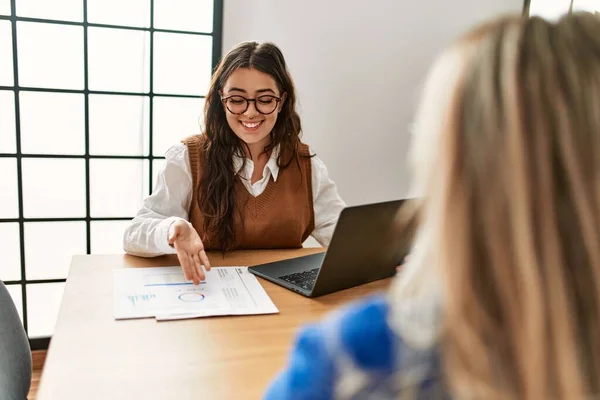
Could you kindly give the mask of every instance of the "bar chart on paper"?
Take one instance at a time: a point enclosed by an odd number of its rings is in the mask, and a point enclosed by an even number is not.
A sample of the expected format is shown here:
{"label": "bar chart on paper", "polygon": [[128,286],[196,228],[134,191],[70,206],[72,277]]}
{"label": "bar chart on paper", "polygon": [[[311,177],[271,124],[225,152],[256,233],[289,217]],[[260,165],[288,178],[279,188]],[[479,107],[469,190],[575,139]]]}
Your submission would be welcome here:
{"label": "bar chart on paper", "polygon": [[247,267],[216,267],[206,273],[206,280],[197,285],[186,280],[180,267],[162,267],[158,268],[126,268],[113,270],[114,286],[114,319],[126,319],[154,317],[159,320],[193,318],[209,316],[277,313],[278,311],[254,275],[247,272]]}

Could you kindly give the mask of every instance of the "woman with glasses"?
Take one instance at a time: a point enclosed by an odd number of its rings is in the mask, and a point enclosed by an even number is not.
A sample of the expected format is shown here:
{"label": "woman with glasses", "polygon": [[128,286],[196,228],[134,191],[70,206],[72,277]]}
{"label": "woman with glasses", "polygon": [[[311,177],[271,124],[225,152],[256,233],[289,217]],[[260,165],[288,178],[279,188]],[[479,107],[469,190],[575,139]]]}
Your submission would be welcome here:
{"label": "woman with glasses", "polygon": [[328,245],[340,212],[345,206],[323,162],[300,140],[301,122],[296,110],[296,91],[281,51],[271,43],[244,42],[232,49],[222,60],[213,75],[210,88],[205,100],[204,118],[205,126],[202,133],[187,138],[167,151],[165,165],[158,175],[156,186],[124,234],[124,248],[127,253],[147,257],[171,253],[177,254],[186,277],[196,283],[204,279],[203,267],[211,269],[205,250],[227,251],[236,249],[297,248],[311,235],[322,245]]}

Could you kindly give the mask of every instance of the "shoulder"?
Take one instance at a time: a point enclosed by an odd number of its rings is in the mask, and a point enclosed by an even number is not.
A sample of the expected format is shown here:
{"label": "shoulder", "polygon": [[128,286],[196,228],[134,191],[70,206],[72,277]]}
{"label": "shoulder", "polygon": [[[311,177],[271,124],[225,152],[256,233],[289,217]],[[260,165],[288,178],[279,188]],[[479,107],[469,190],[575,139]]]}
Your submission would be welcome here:
{"label": "shoulder", "polygon": [[394,354],[389,350],[392,342],[386,322],[388,306],[383,296],[373,296],[339,310],[325,318],[322,322],[305,326],[297,335],[287,366],[282,373],[271,385],[267,392],[266,399],[326,399],[335,397],[338,387],[345,378],[349,370],[358,371],[369,370],[379,376],[389,375]]}
{"label": "shoulder", "polygon": [[390,322],[393,317],[394,309],[390,304],[388,295],[378,294],[354,302],[323,321],[315,328],[309,328],[298,339],[313,344],[313,351],[318,351],[328,355],[329,367],[337,377],[335,386],[339,388],[354,381],[356,393],[375,393],[379,391],[398,390],[387,386],[387,377],[395,377],[403,387],[412,386],[418,393],[444,392],[444,381],[440,374],[439,349],[435,346],[424,348],[416,348],[407,343]]}
{"label": "shoulder", "polygon": [[444,381],[440,374],[439,363],[435,349],[417,351],[406,344],[389,323],[393,310],[386,295],[381,294],[371,296],[354,302],[328,316],[319,323],[306,326],[298,334],[288,364],[280,376],[273,382],[268,391],[267,399],[315,399],[339,397],[358,398],[399,398],[401,393],[416,393],[421,398],[447,398],[440,395],[445,393]]}
{"label": "shoulder", "polygon": [[315,171],[319,176],[318,172],[326,172],[326,167],[324,163],[315,153],[311,151],[310,147],[307,143],[300,142],[298,145],[298,153],[299,157],[304,158],[310,158],[310,164],[313,171],[313,175],[315,175]]}
{"label": "shoulder", "polygon": [[322,188],[332,182],[329,176],[329,172],[327,167],[323,160],[319,157],[314,154],[310,159],[311,163],[311,173],[314,185],[316,185],[315,188]]}
{"label": "shoulder", "polygon": [[311,158],[311,165],[313,169],[317,168],[318,170],[326,169],[324,162],[318,157],[316,153],[312,151],[309,145],[303,142],[298,142],[298,155],[301,157]]}
{"label": "shoulder", "polygon": [[377,370],[390,373],[394,365],[393,348],[396,341],[396,336],[388,324],[389,305],[385,297],[379,295],[370,297],[343,310],[337,322],[333,325],[337,331],[339,349],[348,355],[359,369]]}
{"label": "shoulder", "polygon": [[181,140],[185,147],[187,147],[190,166],[193,171],[196,171],[200,166],[204,164],[205,157],[206,151],[206,144],[207,140],[205,134],[198,134],[196,135],[189,136]]}
{"label": "shoulder", "polygon": [[[316,330],[322,335],[321,339],[327,346],[334,357],[345,354],[344,358],[349,358],[358,369],[377,370],[390,373],[394,365],[393,348],[397,339],[395,334],[388,323],[389,305],[387,298],[382,295],[374,295],[350,304],[331,315],[320,323],[320,329]],[[310,338],[314,340],[315,330],[309,328],[304,333]]]}
{"label": "shoulder", "polygon": [[312,168],[318,172],[327,172],[327,168],[325,164],[322,159],[315,154],[313,154],[311,158],[311,164]]}
{"label": "shoulder", "polygon": [[310,157],[311,155],[310,151],[310,147],[306,144],[302,142],[299,142],[298,147],[298,155],[302,157]]}
{"label": "shoulder", "polygon": [[182,140],[181,142],[191,150],[196,150],[201,148],[206,141],[206,136],[203,134],[195,134],[197,135],[192,135],[187,137],[183,139]]}
{"label": "shoulder", "polygon": [[179,143],[170,147],[165,153],[165,157],[167,161],[174,161],[187,160],[188,156],[188,150],[187,146],[183,143]]}

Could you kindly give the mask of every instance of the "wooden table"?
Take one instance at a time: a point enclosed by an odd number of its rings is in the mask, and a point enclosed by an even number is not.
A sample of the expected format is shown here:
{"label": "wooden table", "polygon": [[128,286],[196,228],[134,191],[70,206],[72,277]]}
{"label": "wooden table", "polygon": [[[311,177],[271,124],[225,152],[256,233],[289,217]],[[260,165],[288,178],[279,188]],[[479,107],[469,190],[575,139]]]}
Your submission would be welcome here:
{"label": "wooden table", "polygon": [[[113,317],[112,268],[179,265],[175,256],[170,256],[148,259],[122,255],[86,255],[73,258],[56,326],[44,368],[38,394],[38,400],[103,399],[258,399],[278,371],[283,367],[298,328],[308,322],[317,320],[327,312],[349,301],[373,292],[386,289],[390,280],[380,281],[314,299],[308,299],[262,279],[261,283],[280,311],[278,315],[222,317],[163,322],[157,322],[153,319],[115,321]],[[297,250],[245,251],[231,253],[225,259],[219,254],[209,255],[213,266],[239,265],[252,265],[322,251],[322,249],[306,248]]]}

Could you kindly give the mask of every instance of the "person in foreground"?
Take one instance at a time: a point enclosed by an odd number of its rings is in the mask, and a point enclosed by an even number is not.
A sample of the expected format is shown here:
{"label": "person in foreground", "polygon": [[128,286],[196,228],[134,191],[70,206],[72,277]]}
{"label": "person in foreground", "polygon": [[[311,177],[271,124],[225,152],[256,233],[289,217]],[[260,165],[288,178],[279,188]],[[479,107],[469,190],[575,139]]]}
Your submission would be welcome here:
{"label": "person in foreground", "polygon": [[205,128],[201,134],[188,137],[167,151],[165,167],[158,174],[156,187],[124,233],[124,250],[130,254],[149,257],[176,252],[186,277],[197,283],[205,277],[202,267],[211,268],[205,251],[212,250],[226,251],[236,249],[299,248],[310,234],[322,245],[328,245],[340,212],[345,206],[323,162],[309,151],[309,147],[300,141],[301,122],[296,110],[296,92],[281,51],[273,43],[244,42],[232,49],[222,60],[214,72],[210,88],[205,100],[204,118]]}
{"label": "person in foreground", "polygon": [[590,14],[575,14],[552,23],[539,19],[504,18],[479,27],[461,38],[441,55],[429,74],[418,116],[411,157],[416,181],[425,194],[418,207],[420,224],[413,254],[389,292],[348,306],[319,324],[308,326],[299,334],[287,366],[267,390],[266,399],[392,398],[453,399],[591,399],[600,396],[600,101],[600,20]]}

